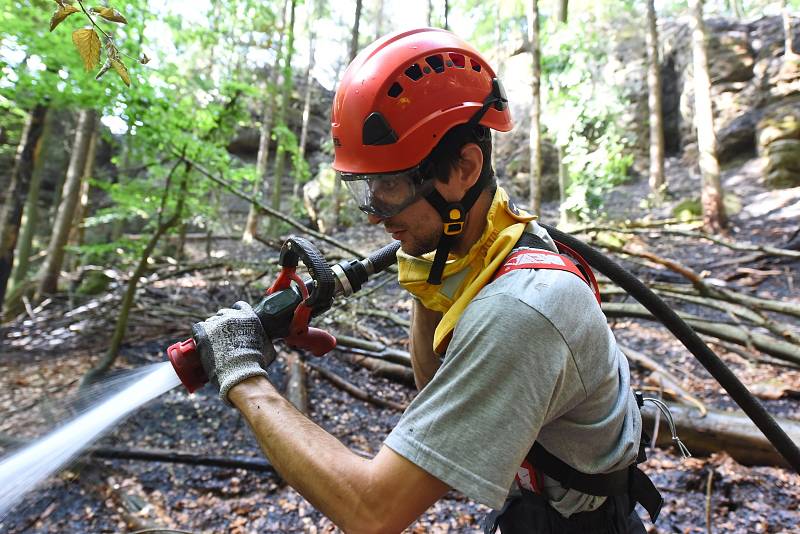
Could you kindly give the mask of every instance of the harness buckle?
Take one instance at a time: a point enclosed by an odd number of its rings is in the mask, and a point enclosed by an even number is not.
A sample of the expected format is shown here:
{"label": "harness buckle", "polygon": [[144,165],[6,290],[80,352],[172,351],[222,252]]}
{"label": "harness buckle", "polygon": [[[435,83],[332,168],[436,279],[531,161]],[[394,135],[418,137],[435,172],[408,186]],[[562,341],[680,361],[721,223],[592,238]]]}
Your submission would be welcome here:
{"label": "harness buckle", "polygon": [[447,222],[449,223],[444,223],[443,228],[443,234],[451,236],[460,234],[463,230],[464,222]]}

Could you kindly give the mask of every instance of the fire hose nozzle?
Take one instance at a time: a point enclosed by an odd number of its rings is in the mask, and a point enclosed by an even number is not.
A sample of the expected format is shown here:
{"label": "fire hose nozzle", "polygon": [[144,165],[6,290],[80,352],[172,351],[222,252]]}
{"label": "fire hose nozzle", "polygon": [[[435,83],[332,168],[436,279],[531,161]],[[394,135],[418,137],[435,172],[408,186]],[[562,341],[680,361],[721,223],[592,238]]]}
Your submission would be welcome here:
{"label": "fire hose nozzle", "polygon": [[175,371],[185,388],[191,393],[198,389],[208,382],[208,378],[203,368],[195,341],[192,337],[182,342],[175,343],[167,348],[167,355]]}

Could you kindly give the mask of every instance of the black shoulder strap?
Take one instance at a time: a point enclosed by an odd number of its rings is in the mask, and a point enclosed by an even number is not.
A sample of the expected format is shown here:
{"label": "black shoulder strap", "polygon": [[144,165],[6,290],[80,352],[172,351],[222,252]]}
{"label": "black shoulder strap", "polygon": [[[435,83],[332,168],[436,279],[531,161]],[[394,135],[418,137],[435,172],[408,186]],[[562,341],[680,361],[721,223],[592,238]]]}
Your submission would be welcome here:
{"label": "black shoulder strap", "polygon": [[515,246],[515,248],[522,247],[526,247],[547,250],[552,252],[559,253],[559,251],[551,246],[543,239],[533,233],[523,232],[522,235]]}

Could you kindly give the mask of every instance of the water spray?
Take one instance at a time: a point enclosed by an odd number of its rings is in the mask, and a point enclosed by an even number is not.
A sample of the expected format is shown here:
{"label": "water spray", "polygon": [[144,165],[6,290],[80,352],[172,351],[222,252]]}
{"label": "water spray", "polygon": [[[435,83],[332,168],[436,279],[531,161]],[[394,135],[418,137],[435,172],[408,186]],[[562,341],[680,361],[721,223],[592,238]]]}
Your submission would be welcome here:
{"label": "water spray", "polygon": [[[347,297],[360,290],[369,277],[384,270],[396,262],[396,253],[401,243],[395,241],[374,252],[364,259],[346,260],[330,267],[315,246],[307,240],[299,237],[290,237],[283,245],[279,258],[280,273],[263,298],[253,308],[270,340],[282,340],[291,348],[306,350],[317,356],[322,356],[336,347],[336,338],[322,329],[309,326],[309,320],[329,309],[335,297]],[[195,338],[190,338],[167,347],[167,355],[182,384],[191,394],[209,380],[202,366]],[[295,272],[301,260],[309,272],[311,278],[303,279]]]}
{"label": "water spray", "polygon": [[[164,362],[132,372],[121,390],[108,396],[84,413],[20,450],[0,460],[0,521],[23,496],[48,477],[56,473],[137,408],[181,383],[191,393],[209,381],[201,363],[195,340],[191,338],[170,346],[167,351],[171,366]],[[359,260],[344,261],[330,267],[319,251],[307,240],[293,236],[284,243],[279,256],[280,274],[254,309],[271,341],[283,339],[290,347],[307,350],[318,356],[324,355],[336,346],[336,338],[323,330],[309,326],[310,319],[329,309],[335,297],[348,296],[359,290],[370,277],[395,263],[399,242],[394,242]],[[311,278],[303,279],[295,272],[301,260],[308,269]]]}

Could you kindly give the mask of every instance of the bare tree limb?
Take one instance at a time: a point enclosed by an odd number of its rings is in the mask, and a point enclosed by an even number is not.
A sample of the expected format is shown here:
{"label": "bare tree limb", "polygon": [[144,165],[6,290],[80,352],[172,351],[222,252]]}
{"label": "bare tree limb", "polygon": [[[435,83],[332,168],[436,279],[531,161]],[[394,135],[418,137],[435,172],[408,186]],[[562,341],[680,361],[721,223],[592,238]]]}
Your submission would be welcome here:
{"label": "bare tree limb", "polygon": [[375,397],[336,374],[316,364],[306,361],[305,364],[336,387],[356,398],[383,408],[388,408],[393,410],[402,412],[406,409],[405,405],[390,400],[382,399]]}

